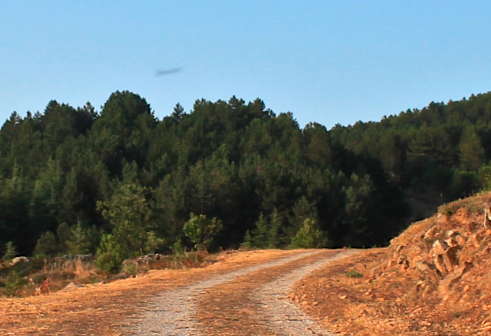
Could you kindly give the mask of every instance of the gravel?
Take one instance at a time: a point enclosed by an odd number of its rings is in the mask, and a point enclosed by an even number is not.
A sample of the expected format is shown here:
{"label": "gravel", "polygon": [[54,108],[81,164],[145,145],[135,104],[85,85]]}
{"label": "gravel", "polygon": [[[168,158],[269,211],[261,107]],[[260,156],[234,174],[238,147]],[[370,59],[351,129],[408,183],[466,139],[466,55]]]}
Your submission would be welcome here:
{"label": "gravel", "polygon": [[[143,316],[132,321],[132,325],[126,329],[124,335],[166,335],[170,336],[191,335],[202,335],[199,324],[195,317],[197,313],[196,303],[202,295],[206,293],[209,288],[232,281],[238,277],[267,268],[282,265],[305,257],[324,252],[326,250],[303,252],[290,257],[263,264],[245,268],[179,288],[167,291],[151,299],[143,309]],[[280,335],[311,335],[319,329],[314,321],[303,313],[285,297],[287,293],[294,283],[309,272],[334,260],[353,253],[348,251],[339,253],[332,257],[298,269],[266,285],[259,288],[255,295],[255,299],[261,301],[262,311],[257,313],[264,313],[264,317],[270,321],[271,328],[278,331]],[[306,327],[310,329],[306,334]],[[333,335],[325,332],[324,335]],[[321,330],[317,333],[322,335]]]}
{"label": "gravel", "polygon": [[297,269],[259,288],[255,293],[254,300],[259,303],[259,314],[269,321],[267,324],[278,336],[283,335],[314,335],[334,336],[336,335],[320,327],[313,318],[309,316],[296,304],[290,301],[287,296],[294,284],[311,272],[326,265],[331,262],[348,256],[356,253],[356,251],[345,251],[337,254],[329,258],[323,259],[306,266]]}

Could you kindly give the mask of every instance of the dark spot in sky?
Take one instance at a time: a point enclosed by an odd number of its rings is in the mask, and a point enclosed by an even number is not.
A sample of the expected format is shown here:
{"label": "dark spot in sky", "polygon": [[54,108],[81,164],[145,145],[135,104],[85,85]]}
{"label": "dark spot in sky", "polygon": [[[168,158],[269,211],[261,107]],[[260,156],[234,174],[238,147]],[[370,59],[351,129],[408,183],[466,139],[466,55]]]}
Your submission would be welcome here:
{"label": "dark spot in sky", "polygon": [[156,72],[156,76],[167,75],[177,73],[181,71],[183,69],[179,68],[171,68],[173,69],[159,70]]}

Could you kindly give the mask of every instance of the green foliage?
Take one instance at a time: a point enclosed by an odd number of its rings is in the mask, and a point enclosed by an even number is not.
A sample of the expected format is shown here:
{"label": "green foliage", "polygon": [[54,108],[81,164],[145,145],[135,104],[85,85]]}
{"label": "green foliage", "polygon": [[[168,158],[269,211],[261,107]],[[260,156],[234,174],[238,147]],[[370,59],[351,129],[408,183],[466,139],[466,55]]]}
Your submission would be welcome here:
{"label": "green foliage", "polygon": [[67,243],[70,239],[72,234],[72,231],[68,223],[64,222],[58,226],[56,233],[58,243],[57,246],[58,253],[64,254],[68,253],[68,247]]}
{"label": "green foliage", "polygon": [[76,225],[71,228],[71,233],[70,237],[66,242],[68,249],[68,254],[85,254],[89,252],[90,243],[89,243],[86,230],[83,226],[82,221],[78,220]]}
{"label": "green foliage", "polygon": [[450,201],[490,187],[491,133],[491,93],[473,96],[469,99],[445,103],[432,102],[426,107],[382,118],[379,122],[359,122],[347,127],[337,125],[329,130],[315,122],[300,128],[292,113],[274,114],[259,98],[249,103],[236,97],[213,102],[200,98],[187,113],[178,103],[171,115],[157,121],[146,99],[127,91],[113,92],[99,112],[90,104],[77,108],[51,101],[38,113],[21,116],[14,112],[0,129],[0,247],[13,240],[21,255],[43,254],[47,256],[82,251],[95,252],[103,233],[110,233],[124,258],[158,249],[169,250],[181,237],[186,245],[192,242],[182,234],[190,213],[202,214],[221,222],[222,231],[213,234],[213,243],[197,237],[197,230],[188,228],[195,245],[235,247],[241,244],[265,248],[287,246],[304,226],[305,218],[315,220],[320,231],[328,233],[332,246],[382,246],[403,229],[408,213],[402,190],[407,188],[423,194],[426,188],[439,194],[441,200]]}
{"label": "green foliage", "polygon": [[453,198],[461,198],[469,196],[474,192],[479,191],[479,181],[478,176],[476,172],[470,171],[465,171],[455,170],[451,183],[450,188]]}
{"label": "green foliage", "polygon": [[481,166],[484,155],[484,150],[481,144],[480,139],[475,129],[472,124],[468,123],[464,128],[459,145],[460,158],[462,165],[464,169],[474,171],[478,170]]}
{"label": "green foliage", "polygon": [[183,226],[183,232],[186,237],[194,244],[194,248],[198,250],[208,250],[213,241],[214,237],[222,230],[223,226],[221,221],[216,218],[212,218],[211,220],[207,219],[205,215],[194,215],[194,213],[191,213],[190,218]]}
{"label": "green foliage", "polygon": [[186,251],[184,245],[183,247],[182,241],[183,240],[179,239],[172,245],[172,251],[173,255],[180,256],[180,255],[184,255]]}
{"label": "green foliage", "polygon": [[364,275],[356,271],[352,270],[345,272],[345,276],[351,278],[362,278],[363,276]]}
{"label": "green foliage", "polygon": [[315,220],[309,218],[305,218],[303,225],[298,231],[295,236],[292,240],[290,246],[293,248],[321,248],[329,246],[329,242],[327,233],[320,230]]}
{"label": "green foliage", "polygon": [[33,253],[35,257],[52,257],[56,255],[58,251],[55,235],[51,232],[47,232],[43,233],[37,242]]}
{"label": "green foliage", "polygon": [[136,266],[133,264],[127,264],[122,267],[121,272],[130,275],[134,275],[138,274],[138,270]]}
{"label": "green foliage", "polygon": [[12,241],[9,241],[5,246],[5,251],[3,256],[2,257],[3,260],[10,261],[17,255],[16,247],[14,245]]}
{"label": "green foliage", "polygon": [[149,235],[154,226],[150,219],[151,211],[146,195],[149,191],[145,188],[134,184],[121,184],[109,202],[98,202],[98,207],[102,212],[103,217],[108,220],[112,228],[112,235],[114,242],[120,246],[123,258],[129,258],[139,254],[140,255],[144,254],[149,247],[154,247],[159,245],[161,241],[153,234]]}
{"label": "green foliage", "polygon": [[123,247],[119,245],[113,235],[109,234],[102,235],[100,247],[97,249],[95,265],[101,270],[113,273],[117,273],[120,269],[122,262],[125,258],[124,255],[125,255]]}
{"label": "green foliage", "polygon": [[151,231],[147,233],[147,239],[144,252],[147,253],[152,253],[157,250],[158,250],[163,247],[165,240],[161,238],[157,237],[156,233],[152,231]]}
{"label": "green foliage", "polygon": [[280,217],[276,209],[275,209],[273,213],[266,217],[261,213],[256,223],[255,228],[252,233],[248,231],[246,234],[245,239],[243,246],[249,248],[255,247],[258,248],[277,248],[283,246],[283,238],[281,230],[282,228],[282,222]]}
{"label": "green foliage", "polygon": [[6,278],[5,280],[5,284],[4,293],[8,296],[15,296],[15,295],[19,289],[23,286],[27,284],[27,280],[19,275],[15,270],[11,272],[10,272]]}

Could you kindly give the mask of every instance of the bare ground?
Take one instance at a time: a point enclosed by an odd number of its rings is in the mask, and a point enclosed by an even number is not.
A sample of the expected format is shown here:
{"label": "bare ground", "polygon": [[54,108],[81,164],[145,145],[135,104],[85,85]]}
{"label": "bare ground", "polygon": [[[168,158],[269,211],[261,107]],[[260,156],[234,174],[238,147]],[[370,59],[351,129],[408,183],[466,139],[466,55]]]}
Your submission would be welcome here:
{"label": "bare ground", "polygon": [[163,291],[173,289],[246,267],[260,264],[299,253],[299,250],[284,251],[280,250],[264,250],[262,251],[224,252],[217,256],[217,262],[206,267],[193,269],[150,271],[147,275],[117,281],[107,284],[100,283],[73,290],[56,292],[51,294],[24,298],[0,298],[0,335],[122,335],[125,326],[132,324],[131,319],[141,317],[142,309],[148,300]]}

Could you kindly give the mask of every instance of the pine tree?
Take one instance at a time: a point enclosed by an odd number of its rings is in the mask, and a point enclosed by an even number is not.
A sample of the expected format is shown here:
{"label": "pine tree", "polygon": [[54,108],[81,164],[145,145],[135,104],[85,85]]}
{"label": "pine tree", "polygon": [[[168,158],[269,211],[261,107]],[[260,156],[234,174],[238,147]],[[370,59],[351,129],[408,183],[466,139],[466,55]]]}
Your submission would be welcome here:
{"label": "pine tree", "polygon": [[293,248],[321,248],[329,246],[329,242],[327,233],[320,230],[318,226],[316,221],[310,218],[305,218],[303,225],[298,231],[292,241],[290,245]]}
{"label": "pine tree", "polygon": [[68,249],[68,254],[85,254],[89,253],[90,243],[88,239],[87,232],[80,220],[77,220],[77,224],[71,227],[71,231],[70,238],[66,242]]}
{"label": "pine tree", "polygon": [[3,260],[10,261],[17,255],[16,247],[14,245],[12,241],[9,241],[5,246],[5,252],[2,258]]}
{"label": "pine tree", "polygon": [[53,233],[48,231],[42,234],[38,240],[35,247],[34,252],[34,256],[41,257],[52,257],[59,253],[58,246],[56,243],[56,238]]}
{"label": "pine tree", "polygon": [[459,145],[460,159],[463,167],[468,170],[476,171],[480,168],[482,164],[482,160],[484,156],[484,150],[481,144],[480,139],[472,125],[466,125],[464,128],[461,139]]}

